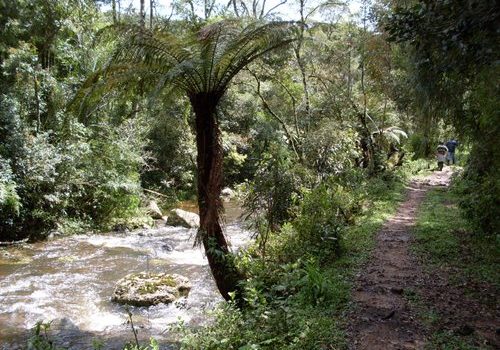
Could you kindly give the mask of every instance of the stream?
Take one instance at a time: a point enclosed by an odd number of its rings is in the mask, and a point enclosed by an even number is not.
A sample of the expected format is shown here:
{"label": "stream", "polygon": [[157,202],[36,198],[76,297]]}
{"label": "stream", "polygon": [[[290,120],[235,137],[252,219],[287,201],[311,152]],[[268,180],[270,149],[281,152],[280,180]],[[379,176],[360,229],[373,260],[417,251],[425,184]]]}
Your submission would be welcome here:
{"label": "stream", "polygon": [[[136,230],[129,233],[78,235],[16,247],[0,249],[0,349],[25,349],[30,329],[39,321],[51,321],[50,336],[60,346],[75,350],[92,349],[95,340],[104,343],[103,349],[121,349],[126,342],[134,340],[125,307],[109,301],[116,282],[128,273],[144,271],[177,273],[188,277],[193,285],[188,296],[172,304],[161,304],[150,307],[129,307],[142,345],[152,336],[161,341],[162,349],[176,348],[172,345],[172,335],[167,331],[168,326],[181,320],[191,327],[207,322],[205,311],[214,308],[222,299],[217,290],[201,247],[194,248],[193,243],[196,230],[166,226],[160,228]],[[238,220],[240,210],[236,203],[226,203],[226,235],[231,243],[231,248],[234,252],[251,240],[251,233],[243,229]]]}

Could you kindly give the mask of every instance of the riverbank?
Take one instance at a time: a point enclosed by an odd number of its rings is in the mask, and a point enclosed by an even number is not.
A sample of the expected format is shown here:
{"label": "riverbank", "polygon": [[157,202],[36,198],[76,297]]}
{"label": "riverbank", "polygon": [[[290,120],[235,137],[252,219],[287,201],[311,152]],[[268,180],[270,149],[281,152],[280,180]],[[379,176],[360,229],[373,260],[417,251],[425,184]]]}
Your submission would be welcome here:
{"label": "riverbank", "polygon": [[453,169],[445,168],[444,172],[435,172],[416,177],[411,183],[396,182],[394,187],[381,192],[368,207],[364,215],[360,216],[344,235],[341,255],[332,254],[330,259],[311,254],[291,264],[278,264],[270,257],[264,262],[251,255],[248,264],[269,270],[255,272],[247,286],[248,300],[251,306],[243,311],[225,304],[214,313],[215,323],[198,331],[181,327],[180,348],[185,350],[218,349],[384,349],[494,349],[498,346],[499,312],[496,300],[498,296],[498,244],[491,238],[474,235],[466,221],[460,215],[457,195],[448,188]]}
{"label": "riverbank", "polygon": [[[354,225],[350,225],[342,234],[341,253],[336,249],[319,249],[309,240],[301,241],[299,245],[290,243],[295,237],[293,224],[287,225],[270,240],[267,256],[263,257],[250,253],[239,258],[241,266],[246,267],[249,277],[245,286],[248,307],[242,311],[230,304],[224,304],[211,314],[216,322],[197,331],[183,326],[176,329],[179,335],[178,342],[181,349],[199,350],[219,349],[345,349],[349,343],[345,330],[349,321],[346,316],[352,301],[350,293],[357,269],[369,256],[371,250],[374,246],[374,235],[384,223],[395,211],[398,205],[404,198],[406,182],[397,180],[385,182],[375,178],[373,182],[364,184],[371,200],[360,200],[361,213],[356,216]],[[297,256],[297,251],[291,253],[289,248],[299,249],[301,244],[305,252],[292,262],[283,262],[287,255]],[[351,199],[350,195],[344,194],[343,201]],[[335,202],[335,198],[329,197],[327,202]],[[328,242],[323,241],[322,245],[327,246]]]}

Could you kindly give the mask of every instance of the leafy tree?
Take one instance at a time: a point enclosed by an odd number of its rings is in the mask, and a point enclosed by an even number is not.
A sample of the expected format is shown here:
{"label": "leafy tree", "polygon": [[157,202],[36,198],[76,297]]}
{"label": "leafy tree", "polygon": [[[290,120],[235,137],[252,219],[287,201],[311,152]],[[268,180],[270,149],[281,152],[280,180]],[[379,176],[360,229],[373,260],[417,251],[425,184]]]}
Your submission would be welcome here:
{"label": "leafy tree", "polygon": [[[1,73],[2,79],[0,101],[0,185],[2,194],[0,214],[0,241],[29,237],[33,239],[42,237],[50,230],[56,229],[62,232],[74,232],[90,226],[107,230],[117,219],[124,220],[137,213],[140,192],[139,171],[142,161],[142,135],[139,124],[131,126],[125,123],[120,115],[129,101],[116,98],[103,105],[81,124],[75,115],[65,106],[82,80],[109,50],[105,45],[93,46],[94,36],[101,23],[97,6],[93,0],[76,1],[68,0],[54,1],[50,0],[14,1],[0,4],[3,9],[0,20],[6,35],[0,38]],[[119,134],[128,134],[126,139]]]}
{"label": "leafy tree", "polygon": [[[232,262],[227,242],[224,236],[220,220],[220,214],[222,207],[220,196],[222,181],[222,162],[223,158],[217,109],[233,77],[253,61],[274,49],[284,46],[292,41],[290,24],[281,22],[266,23],[258,22],[250,22],[242,28],[239,21],[223,20],[180,35],[165,31],[148,31],[138,26],[122,26],[123,39],[113,55],[112,64],[89,79],[89,83],[119,84],[130,79],[135,74],[145,81],[154,82],[157,92],[166,89],[173,89],[181,92],[188,98],[194,114],[194,128],[196,136],[197,158],[197,176],[198,202],[200,214],[200,227],[197,241],[203,244],[213,276],[224,299],[231,299],[230,293],[238,290],[238,283],[241,277]],[[100,76],[106,78],[99,81]]]}
{"label": "leafy tree", "polygon": [[408,7],[397,7],[387,24],[387,28],[393,40],[409,46],[416,66],[414,78],[426,91],[432,107],[435,119],[440,119],[452,124],[462,137],[463,141],[470,141],[472,145],[471,155],[464,174],[464,195],[462,199],[462,205],[467,215],[483,232],[490,233],[498,232],[500,226],[498,201],[500,190],[497,171],[500,159],[497,143],[500,132],[498,121],[498,81],[492,77],[498,76],[498,62],[499,58],[497,26],[500,16],[498,5],[495,1],[461,0],[451,1],[419,1]]}

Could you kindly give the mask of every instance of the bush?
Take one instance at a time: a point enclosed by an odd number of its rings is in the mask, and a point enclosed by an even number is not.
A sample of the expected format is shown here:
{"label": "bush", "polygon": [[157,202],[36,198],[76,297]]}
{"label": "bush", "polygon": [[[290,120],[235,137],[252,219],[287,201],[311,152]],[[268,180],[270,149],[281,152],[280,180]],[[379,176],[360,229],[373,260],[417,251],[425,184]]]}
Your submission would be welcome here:
{"label": "bush", "polygon": [[132,138],[122,139],[122,128],[96,130],[92,131],[80,124],[72,123],[73,134],[71,138],[59,140],[50,132],[37,132],[24,127],[21,131],[7,130],[7,136],[2,145],[7,145],[6,149],[11,149],[8,143],[13,137],[19,145],[14,151],[7,154],[8,158],[0,158],[0,236],[4,239],[17,239],[29,236],[33,238],[43,235],[53,229],[74,233],[93,227],[109,229],[116,218],[126,218],[136,215],[140,202],[139,169],[142,161],[141,150]]}
{"label": "bush", "polygon": [[[13,220],[15,217],[19,216],[21,205],[20,198],[16,190],[16,184],[13,180],[12,170],[8,161],[0,156],[0,227],[5,227],[12,230]],[[0,234],[0,239],[4,239],[3,234]],[[9,236],[4,238],[10,238]],[[2,233],[1,228],[0,233]]]}
{"label": "bush", "polygon": [[485,149],[481,150],[476,148],[471,151],[471,158],[462,175],[458,177],[453,181],[454,189],[459,195],[461,199],[459,204],[465,216],[478,232],[488,235],[498,234],[500,231],[500,178],[497,173],[498,169],[500,165],[498,160],[491,156],[491,152],[498,152]]}
{"label": "bush", "polygon": [[326,119],[320,122],[317,129],[309,132],[304,139],[303,143],[304,160],[308,167],[313,169],[318,178],[324,179],[333,174],[339,174],[346,171],[354,166],[354,161],[359,155],[359,151],[356,143],[359,136],[352,128],[340,128],[338,122]]}
{"label": "bush", "polygon": [[415,133],[410,136],[409,141],[409,146],[410,150],[413,154],[413,161],[420,158],[424,158],[430,155],[431,149],[432,140],[431,140],[420,133]]}
{"label": "bush", "polygon": [[219,350],[284,349],[316,350],[331,344],[340,343],[341,336],[335,332],[335,319],[325,312],[325,305],[314,306],[305,304],[295,297],[288,300],[279,299],[242,311],[230,304],[223,305],[212,314],[213,322],[202,330],[198,332],[189,329],[183,325],[178,325],[175,329],[181,336],[180,342],[182,350]]}
{"label": "bush", "polygon": [[308,193],[305,194],[299,210],[299,214],[296,219],[292,221],[293,226],[297,233],[297,246],[292,249],[302,255],[307,251],[311,254],[320,255],[331,255],[332,251],[337,257],[340,253],[341,242],[343,233],[346,227],[354,222],[355,215],[359,210],[355,196],[342,186],[330,181],[325,181]]}
{"label": "bush", "polygon": [[279,145],[274,144],[270,149],[270,153],[266,154],[256,173],[254,180],[248,184],[247,196],[244,199],[244,204],[246,218],[250,225],[254,227],[259,234],[258,239],[262,250],[265,250],[265,246],[270,232],[279,230],[284,223],[291,218],[293,209],[301,195],[301,187],[306,185],[308,181],[308,174],[307,170],[299,165],[293,163],[290,152]]}
{"label": "bush", "polygon": [[[418,174],[424,171],[426,171],[430,170],[435,163],[427,159],[423,158],[413,160],[404,162],[401,171],[404,175],[406,177],[410,177]],[[411,158],[411,154],[410,156],[407,158]]]}

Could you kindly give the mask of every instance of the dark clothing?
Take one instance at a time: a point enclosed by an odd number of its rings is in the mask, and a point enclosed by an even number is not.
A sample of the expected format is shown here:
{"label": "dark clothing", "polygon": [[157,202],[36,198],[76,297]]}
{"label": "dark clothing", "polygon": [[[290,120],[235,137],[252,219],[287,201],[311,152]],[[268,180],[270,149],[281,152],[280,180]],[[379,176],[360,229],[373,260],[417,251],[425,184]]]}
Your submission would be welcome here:
{"label": "dark clothing", "polygon": [[458,142],[455,140],[450,140],[445,144],[448,149],[449,152],[453,153],[455,152],[455,148],[458,146]]}
{"label": "dark clothing", "polygon": [[455,140],[449,140],[446,144],[447,149],[448,147],[448,153],[447,158],[446,160],[447,164],[455,164],[455,150],[458,145],[458,142]]}
{"label": "dark clothing", "polygon": [[449,152],[446,159],[447,164],[448,166],[451,162],[451,164],[455,164],[456,162],[455,157],[455,153],[453,152]]}

